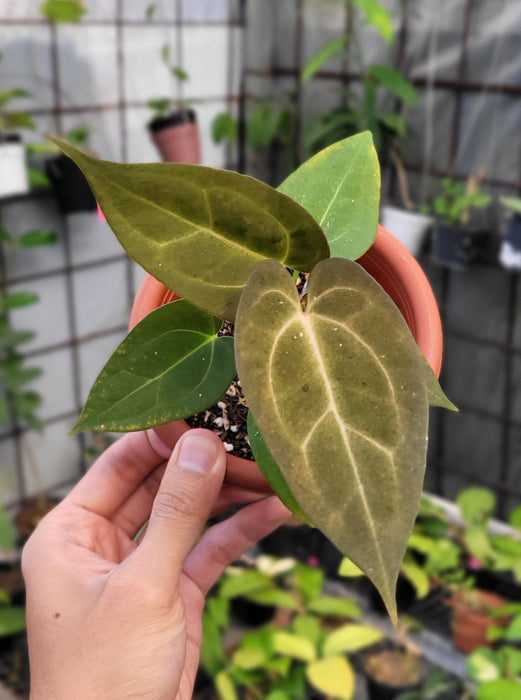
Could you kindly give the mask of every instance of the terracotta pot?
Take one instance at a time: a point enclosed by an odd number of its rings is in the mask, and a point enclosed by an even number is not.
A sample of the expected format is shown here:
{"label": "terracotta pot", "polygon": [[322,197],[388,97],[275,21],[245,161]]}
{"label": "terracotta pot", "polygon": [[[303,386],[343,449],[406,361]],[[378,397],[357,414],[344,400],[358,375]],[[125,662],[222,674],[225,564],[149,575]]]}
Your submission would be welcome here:
{"label": "terracotta pot", "polygon": [[154,119],[148,125],[151,136],[164,162],[176,162],[198,164],[201,160],[201,154],[199,134],[196,116],[194,110],[182,110],[166,116]]}
{"label": "terracotta pot", "polygon": [[[493,618],[465,601],[465,592],[457,590],[446,603],[453,609],[452,624],[453,643],[456,647],[467,654],[482,646],[492,647],[493,643],[487,639],[487,631],[490,626],[506,627],[510,621],[510,617]],[[475,601],[486,609],[491,610],[501,607],[506,604],[506,600],[491,592],[475,590],[471,592]]]}
{"label": "terracotta pot", "polygon": [[[438,376],[441,366],[443,340],[440,316],[435,298],[429,282],[420,266],[408,250],[388,231],[379,226],[374,244],[358,261],[383,287],[399,308],[417,343]],[[130,317],[129,326],[130,330],[146,315],[157,307],[179,298],[152,276],[147,274],[136,294]],[[255,462],[228,454],[226,482],[268,493],[271,488]],[[176,427],[169,426],[163,434],[170,444],[189,428],[186,422],[180,421]],[[161,435],[162,428],[155,429]]]}

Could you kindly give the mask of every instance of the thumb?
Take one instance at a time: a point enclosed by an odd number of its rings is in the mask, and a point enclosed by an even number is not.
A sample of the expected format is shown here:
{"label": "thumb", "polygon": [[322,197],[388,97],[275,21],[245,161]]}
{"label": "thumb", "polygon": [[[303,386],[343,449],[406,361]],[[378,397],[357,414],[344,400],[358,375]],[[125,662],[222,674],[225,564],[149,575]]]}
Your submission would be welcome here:
{"label": "thumb", "polygon": [[169,460],[162,481],[155,499],[146,532],[138,550],[140,559],[144,559],[141,565],[154,572],[154,576],[161,577],[165,583],[175,584],[180,574],[186,557],[198,539],[220,491],[225,472],[226,462],[226,453],[220,439],[210,431],[202,429],[194,429],[188,431],[179,439]]}

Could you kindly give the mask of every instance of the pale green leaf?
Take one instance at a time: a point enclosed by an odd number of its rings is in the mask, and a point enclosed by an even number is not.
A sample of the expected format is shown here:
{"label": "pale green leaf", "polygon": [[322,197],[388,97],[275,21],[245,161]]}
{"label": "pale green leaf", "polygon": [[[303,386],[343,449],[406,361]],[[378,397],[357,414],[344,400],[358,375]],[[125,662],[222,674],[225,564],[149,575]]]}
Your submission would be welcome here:
{"label": "pale green leaf", "polygon": [[333,57],[339,55],[347,42],[348,38],[347,36],[341,36],[331,40],[321,47],[307,62],[303,68],[301,74],[301,82],[305,83],[319,71],[325,63]]}
{"label": "pale green leaf", "polygon": [[478,689],[475,696],[476,700],[521,700],[521,681],[510,679],[499,679],[483,683]]}
{"label": "pale green leaf", "polygon": [[324,643],[323,652],[324,656],[333,656],[337,654],[357,651],[372,645],[384,638],[383,632],[369,625],[357,624],[347,624],[336,629],[327,637]]}
{"label": "pale green leaf", "polygon": [[266,588],[266,589],[255,591],[244,596],[249,600],[259,605],[271,606],[293,610],[298,609],[298,604],[295,598],[288,592],[275,588]]}
{"label": "pale green leaf", "polygon": [[465,669],[467,674],[475,681],[482,682],[493,680],[499,677],[501,673],[501,663],[500,658],[494,650],[483,647],[475,650],[466,657],[465,664]]}
{"label": "pale green leaf", "polygon": [[340,564],[338,574],[345,577],[352,578],[363,576],[363,571],[347,557],[343,557],[343,558]]}
{"label": "pale green leaf", "polygon": [[239,697],[237,693],[232,679],[228,673],[223,670],[218,673],[215,678],[215,686],[220,699],[223,700],[239,700]]}
{"label": "pale green leaf", "polygon": [[305,210],[290,198],[254,178],[228,171],[181,163],[121,164],[98,160],[72,147],[63,141],[54,140],[67,153],[83,171],[111,227],[130,256],[160,281],[179,295],[212,315],[233,321],[241,291],[253,267],[262,259],[273,258],[294,269],[307,272],[320,260],[329,256],[327,242],[319,225]]}
{"label": "pale green leaf", "polygon": [[345,657],[341,656],[333,656],[315,661],[308,665],[306,669],[306,675],[309,683],[329,698],[341,700],[351,700],[354,696],[355,686],[356,680],[354,671],[352,667]]}
{"label": "pale green leaf", "polygon": [[366,131],[336,143],[306,161],[279,186],[279,191],[288,195],[308,210],[319,223],[326,233],[332,256],[358,259],[374,242],[379,219],[380,173],[378,159],[370,132]]}
{"label": "pale green leaf", "polygon": [[224,395],[234,378],[233,339],[229,337],[216,337],[222,322],[197,309],[183,299],[160,307],[149,314],[134,328],[119,346],[102,371],[93,386],[82,414],[73,432],[85,430],[124,431],[141,430],[185,418],[214,404]]}
{"label": "pale green leaf", "polygon": [[362,611],[356,602],[348,598],[343,598],[331,596],[322,596],[311,601],[308,605],[308,611],[324,616],[335,616],[349,618],[358,618],[362,615]]}
{"label": "pale green leaf", "polygon": [[251,410],[248,413],[248,436],[253,454],[261,472],[265,476],[273,490],[282,502],[287,508],[304,522],[312,526],[311,522],[293,496],[279,468],[268,449],[256,425]]}
{"label": "pale green leaf", "polygon": [[420,599],[425,597],[430,592],[430,581],[429,576],[425,568],[419,565],[413,557],[406,554],[402,564],[401,571],[402,575],[409,581],[414,588],[417,596]]}
{"label": "pale green leaf", "polygon": [[287,632],[276,630],[273,635],[274,649],[276,653],[306,662],[313,661],[316,657],[316,651],[314,645],[308,638]]}
{"label": "pale green leaf", "polygon": [[395,612],[395,582],[420,503],[426,454],[428,407],[423,358],[400,312],[380,286],[356,263],[338,258],[319,263],[309,276],[307,309],[303,311],[292,278],[282,266],[272,261],[261,262],[252,274],[242,296],[235,331],[237,367],[246,398],[267,445],[297,501],[312,520],[343,554],[352,559],[377,586],[392,616]]}
{"label": "pale green leaf", "polygon": [[236,573],[227,575],[221,579],[220,592],[220,596],[227,598],[232,598],[247,595],[265,588],[273,588],[272,580],[267,576],[256,570],[252,569],[243,569]]}
{"label": "pale green leaf", "polygon": [[48,0],[40,6],[40,8],[43,14],[52,22],[76,22],[80,20],[87,11],[83,4],[77,0]]}
{"label": "pale green leaf", "polygon": [[363,14],[367,23],[375,28],[384,39],[391,45],[394,40],[394,30],[391,16],[389,12],[379,0],[353,0],[353,3]]}

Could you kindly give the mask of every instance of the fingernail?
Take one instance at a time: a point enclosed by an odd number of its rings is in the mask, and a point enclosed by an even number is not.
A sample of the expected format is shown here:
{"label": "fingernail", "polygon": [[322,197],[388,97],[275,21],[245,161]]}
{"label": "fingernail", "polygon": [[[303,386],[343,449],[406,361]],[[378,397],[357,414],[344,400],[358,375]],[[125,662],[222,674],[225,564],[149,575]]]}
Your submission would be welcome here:
{"label": "fingernail", "polygon": [[177,458],[177,462],[180,468],[201,473],[209,472],[215,464],[217,457],[217,445],[211,440],[200,434],[193,435],[189,433],[181,437],[179,453]]}

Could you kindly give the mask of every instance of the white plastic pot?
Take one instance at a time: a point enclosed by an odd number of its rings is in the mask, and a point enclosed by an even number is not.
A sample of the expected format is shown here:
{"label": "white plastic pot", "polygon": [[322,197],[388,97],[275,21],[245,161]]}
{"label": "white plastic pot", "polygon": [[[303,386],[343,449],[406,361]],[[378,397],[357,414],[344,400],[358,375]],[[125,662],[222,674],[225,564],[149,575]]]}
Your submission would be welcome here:
{"label": "white plastic pot", "polygon": [[0,136],[0,197],[4,198],[11,196],[25,193],[29,191],[29,185],[27,173],[26,155],[24,146],[19,136],[14,134],[5,134]]}
{"label": "white plastic pot", "polygon": [[413,255],[417,257],[422,249],[430,229],[433,225],[433,218],[424,214],[413,212],[395,207],[385,205],[381,211],[381,225],[388,230],[393,232],[393,234]]}

